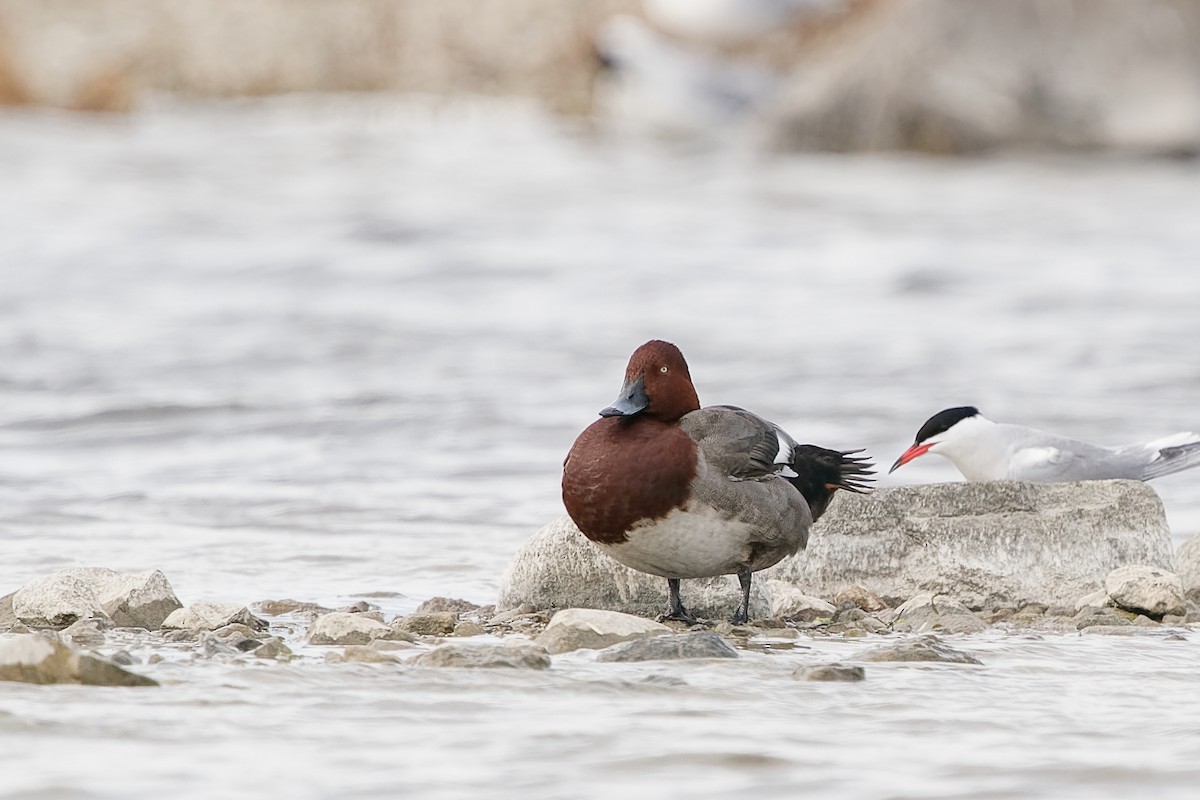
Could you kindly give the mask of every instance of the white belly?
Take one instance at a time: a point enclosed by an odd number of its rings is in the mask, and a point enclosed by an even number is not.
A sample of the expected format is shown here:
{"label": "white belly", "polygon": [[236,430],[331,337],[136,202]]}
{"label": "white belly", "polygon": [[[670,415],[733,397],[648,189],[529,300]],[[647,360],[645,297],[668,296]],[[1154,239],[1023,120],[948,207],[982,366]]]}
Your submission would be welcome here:
{"label": "white belly", "polygon": [[669,578],[696,578],[736,573],[746,565],[757,572],[798,551],[801,535],[767,534],[747,523],[720,517],[714,510],[703,506],[696,508],[675,509],[661,520],[632,529],[624,543],[600,545],[606,552],[625,565],[640,571]]}

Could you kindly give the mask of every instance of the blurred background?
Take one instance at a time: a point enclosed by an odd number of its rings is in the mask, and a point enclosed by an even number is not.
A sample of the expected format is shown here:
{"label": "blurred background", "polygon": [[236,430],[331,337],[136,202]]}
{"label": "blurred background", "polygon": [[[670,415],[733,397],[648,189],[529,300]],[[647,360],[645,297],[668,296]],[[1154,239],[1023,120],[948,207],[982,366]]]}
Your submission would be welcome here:
{"label": "blurred background", "polygon": [[[1183,0],[491,0],[0,0],[0,482],[0,594],[63,565],[164,569],[182,598],[247,602],[278,594],[330,602],[365,591],[394,591],[398,611],[437,593],[491,602],[508,557],[529,534],[560,513],[559,466],[574,437],[616,393],[629,352],[651,336],[676,341],[688,357],[702,402],[742,404],[776,421],[804,442],[867,449],[886,468],[929,415],[947,406],[974,403],[993,419],[1030,424],[1102,443],[1144,440],[1200,426],[1200,223],[1200,4]],[[1200,530],[1200,471],[1156,481],[1178,542]],[[949,463],[928,457],[880,483],[959,480]]]}

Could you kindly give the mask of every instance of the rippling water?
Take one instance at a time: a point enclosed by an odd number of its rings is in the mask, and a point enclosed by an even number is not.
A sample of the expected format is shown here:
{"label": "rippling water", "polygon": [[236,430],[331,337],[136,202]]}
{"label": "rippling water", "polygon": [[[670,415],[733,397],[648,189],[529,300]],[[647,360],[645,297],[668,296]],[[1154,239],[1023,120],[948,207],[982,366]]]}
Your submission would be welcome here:
{"label": "rippling water", "polygon": [[[1195,163],[1041,160],[935,161],[893,157],[776,157],[686,152],[601,140],[508,105],[429,106],[372,99],[301,99],[242,105],[161,107],[127,118],[5,112],[0,131],[0,595],[64,565],[164,569],[184,602],[290,596],[337,604],[369,591],[401,591],[386,610],[404,612],[435,593],[491,602],[507,558],[532,531],[560,512],[558,466],[575,435],[615,394],[628,352],[650,336],[673,340],[687,353],[702,401],[745,404],[810,442],[867,449],[883,464],[894,460],[929,413],[969,401],[990,415],[1113,444],[1199,427],[1200,169]],[[860,686],[802,684],[788,677],[796,664],[851,656],[860,643],[801,640],[803,647],[726,664],[616,666],[563,657],[549,674],[431,673],[305,661],[269,668],[171,662],[142,669],[169,683],[153,693],[0,684],[0,728],[6,759],[0,797],[378,797],[409,788],[417,796],[603,797],[656,794],[854,797],[1044,797],[1189,796],[1200,776],[1197,637],[976,637],[984,668],[878,666]],[[1157,480],[1178,543],[1200,530],[1200,471]],[[958,479],[950,464],[928,457],[891,477],[908,483]]]}

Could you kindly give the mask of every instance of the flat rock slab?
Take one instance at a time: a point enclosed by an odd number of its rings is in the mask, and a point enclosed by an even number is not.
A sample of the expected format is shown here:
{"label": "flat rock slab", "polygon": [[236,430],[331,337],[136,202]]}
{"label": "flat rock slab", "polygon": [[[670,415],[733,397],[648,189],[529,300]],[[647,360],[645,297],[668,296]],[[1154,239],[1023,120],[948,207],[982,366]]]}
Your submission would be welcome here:
{"label": "flat rock slab", "polygon": [[[850,589],[899,602],[925,592],[949,596],[971,608],[1024,605],[1031,602],[1068,606],[1095,589],[1114,568],[1130,563],[1172,569],[1171,537],[1160,500],[1151,487],[1140,481],[1095,481],[1059,484],[1007,482],[955,483],[884,488],[865,495],[838,494],[825,516],[814,526],[807,550],[755,576],[751,615],[760,618],[772,613],[772,578],[814,596],[830,599]],[[665,610],[665,579],[630,570],[601,552],[564,516],[543,527],[516,552],[502,580],[497,609],[589,607],[652,616]],[[683,602],[698,615],[716,619],[731,616],[738,598],[737,578],[725,577],[683,581]],[[776,605],[781,609],[789,603],[782,596]]]}
{"label": "flat rock slab", "polygon": [[505,644],[456,642],[442,645],[405,662],[417,666],[459,668],[490,668],[547,669],[551,664],[551,658],[545,649],[539,645],[522,643],[518,644]]}
{"label": "flat rock slab", "polygon": [[950,647],[934,637],[924,637],[900,643],[870,649],[859,656],[857,660],[871,662],[926,662],[980,665],[981,661],[973,655]]}
{"label": "flat rock slab", "polygon": [[53,636],[26,634],[0,640],[0,680],[40,684],[73,683],[100,686],[157,686],[157,681],[129,671],[107,659],[75,649]]}
{"label": "flat rock slab", "polygon": [[700,632],[638,639],[613,646],[599,652],[596,660],[600,662],[636,662],[658,660],[707,659],[718,658],[739,658],[737,651],[718,634],[709,632]]}
{"label": "flat rock slab", "polygon": [[674,629],[655,621],[619,612],[580,608],[559,610],[551,619],[545,630],[536,638],[552,655],[582,649],[603,649],[622,642],[654,636],[671,635]]}

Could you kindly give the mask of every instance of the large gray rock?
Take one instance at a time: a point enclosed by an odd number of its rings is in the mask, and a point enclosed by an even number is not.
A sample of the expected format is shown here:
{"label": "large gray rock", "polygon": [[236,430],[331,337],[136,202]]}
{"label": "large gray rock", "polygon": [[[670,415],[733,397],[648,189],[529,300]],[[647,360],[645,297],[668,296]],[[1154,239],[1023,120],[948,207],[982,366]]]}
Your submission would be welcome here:
{"label": "large gray rock", "polygon": [[1175,554],[1175,570],[1180,579],[1185,594],[1192,600],[1200,601],[1200,534],[1193,536],[1184,543]]}
{"label": "large gray rock", "polygon": [[[830,598],[855,585],[885,599],[906,600],[922,592],[952,596],[970,608],[1023,605],[1032,602],[1069,606],[1096,588],[1114,567],[1134,563],[1170,568],[1172,561],[1171,535],[1158,497],[1148,485],[1135,481],[1094,481],[1063,484],[1036,484],[1012,482],[958,483],[883,488],[866,495],[839,495],[812,532],[807,550],[755,576],[751,613],[759,618],[771,613],[772,579],[782,580],[809,595]],[[665,580],[628,569],[602,553],[564,516],[543,527],[516,552],[502,580],[497,608],[592,607],[650,616],[663,612],[666,602]],[[731,615],[739,598],[736,577],[683,581],[683,600],[694,613],[717,619]]]}
{"label": "large gray rock", "polygon": [[157,631],[168,615],[182,606],[165,575],[159,570],[121,573],[97,567],[92,572],[98,599],[107,614],[117,627],[134,627]]}
{"label": "large gray rock", "polygon": [[[667,606],[667,587],[665,579],[628,568],[606,555],[584,537],[568,516],[563,516],[546,525],[522,546],[510,562],[502,579],[497,605],[498,612],[527,606],[537,609],[564,608],[594,608],[652,617],[665,613]],[[723,619],[731,617],[740,601],[740,590],[735,576],[720,576],[715,578],[683,580],[681,590],[682,600],[689,611],[700,617]],[[760,618],[770,614],[770,603],[762,582],[758,579],[752,587],[750,615]]]}
{"label": "large gray rock", "polygon": [[30,627],[62,629],[80,620],[94,618],[108,618],[97,596],[92,583],[79,574],[79,570],[64,570],[35,580],[18,590],[13,597],[13,611],[18,620]]}
{"label": "large gray rock", "polygon": [[75,683],[102,686],[157,686],[156,681],[129,671],[114,662],[92,654],[76,650],[55,637],[39,634],[27,634],[0,639],[0,680],[42,684]]}
{"label": "large gray rock", "polygon": [[537,639],[552,655],[582,649],[601,649],[623,642],[647,637],[673,634],[673,628],[645,618],[618,612],[580,608],[571,608],[557,612]]}
{"label": "large gray rock", "polygon": [[1104,586],[1113,604],[1122,609],[1159,618],[1165,614],[1185,614],[1185,599],[1181,582],[1178,576],[1171,572],[1142,565],[1126,565],[1113,570],[1105,579]]}
{"label": "large gray rock", "polygon": [[111,619],[113,624],[122,627],[139,627],[157,631],[167,616],[182,606],[162,571],[121,572],[101,567],[67,569],[37,579],[16,592],[13,597],[13,609],[16,617],[30,627],[45,628],[63,628],[81,620],[93,618]]}
{"label": "large gray rock", "polygon": [[1094,481],[1077,483],[1043,484],[1012,482],[952,483],[879,489],[868,495],[840,495],[813,531],[806,552],[767,571],[773,577],[786,580],[812,594],[829,598],[856,584],[883,598],[907,599],[924,592],[954,597],[971,609],[992,606],[1020,607],[1031,602],[1068,606],[1095,589],[1114,568],[1126,564],[1145,564],[1169,569],[1172,562],[1171,536],[1160,500],[1151,487],[1139,481]]}

